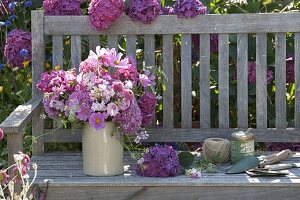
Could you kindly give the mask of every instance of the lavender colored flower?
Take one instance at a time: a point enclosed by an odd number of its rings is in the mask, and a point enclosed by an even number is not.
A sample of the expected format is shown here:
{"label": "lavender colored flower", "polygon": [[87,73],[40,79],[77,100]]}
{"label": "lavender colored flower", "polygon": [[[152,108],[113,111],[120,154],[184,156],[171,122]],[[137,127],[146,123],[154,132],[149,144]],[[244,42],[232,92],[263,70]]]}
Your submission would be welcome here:
{"label": "lavender colored flower", "polygon": [[156,144],[155,146],[149,148],[149,151],[145,152],[142,156],[138,161],[136,168],[136,170],[137,174],[141,176],[152,177],[168,177],[177,175],[180,169],[179,160],[178,156],[176,152],[172,147],[167,145],[161,146]]}
{"label": "lavender colored flower", "polygon": [[177,0],[175,4],[174,5],[174,10],[178,17],[181,18],[191,18],[196,16],[200,14],[206,14],[207,12],[207,8],[198,0]]}
{"label": "lavender colored flower", "polygon": [[167,6],[166,7],[162,7],[160,13],[162,15],[175,15],[176,14],[173,7]]}
{"label": "lavender colored flower", "polygon": [[295,79],[294,68],[294,57],[295,56],[291,55],[286,56],[289,57],[286,60],[286,82],[289,83],[294,83]]}
{"label": "lavender colored flower", "polygon": [[91,114],[90,118],[89,119],[89,124],[94,128],[97,130],[99,130],[105,127],[105,114],[103,113],[98,113],[100,112]]}
{"label": "lavender colored flower", "polygon": [[43,8],[46,16],[47,15],[82,15],[82,12],[80,6],[84,1],[85,0],[44,0],[43,3]]}
{"label": "lavender colored flower", "polygon": [[140,74],[139,77],[139,81],[144,88],[146,88],[150,86],[154,86],[156,84],[155,81],[155,77],[154,75],[150,75],[150,71],[149,70],[145,70],[144,74]]}
{"label": "lavender colored flower", "polygon": [[100,31],[102,31],[110,27],[113,22],[117,20],[116,19],[120,17],[123,11],[124,7],[124,1],[122,0],[92,0],[90,4],[88,9],[90,22],[92,26],[96,29]]}
{"label": "lavender colored flower", "polygon": [[[8,33],[8,37],[7,37],[4,49],[4,54],[7,60],[7,62],[10,66],[23,68],[23,62],[26,61],[31,61],[31,33],[29,32],[24,31],[20,29],[14,29]],[[22,50],[25,49],[28,51],[26,56],[24,56],[24,57],[20,55],[20,51]]]}
{"label": "lavender colored flower", "polygon": [[161,8],[160,4],[158,0],[131,0],[129,3],[129,5],[125,12],[126,12],[127,15],[134,20],[137,20],[142,22],[146,24],[148,24],[155,20],[157,16],[158,15],[159,15]]}
{"label": "lavender colored flower", "polygon": [[142,116],[141,111],[136,102],[132,102],[130,106],[125,110],[122,113],[118,113],[113,119],[113,121],[117,123],[120,127],[124,134],[131,135],[136,135],[140,128],[142,123]]}
{"label": "lavender colored flower", "polygon": [[202,176],[201,170],[195,169],[197,168],[193,168],[191,169],[186,170],[185,175],[191,178],[195,178],[195,179],[203,177]]}
{"label": "lavender colored flower", "polygon": [[142,125],[144,126],[148,126],[151,124],[154,117],[155,111],[156,100],[156,96],[152,93],[150,92],[146,92],[140,99],[138,103],[139,106],[141,110],[143,119],[142,120]]}
{"label": "lavender colored flower", "polygon": [[[248,81],[251,85],[252,84],[256,82],[256,63],[254,62],[248,62]],[[270,84],[272,82],[273,78],[273,71],[271,70],[267,70],[267,84]]]}
{"label": "lavender colored flower", "polygon": [[0,142],[4,137],[4,133],[2,129],[0,127]]}

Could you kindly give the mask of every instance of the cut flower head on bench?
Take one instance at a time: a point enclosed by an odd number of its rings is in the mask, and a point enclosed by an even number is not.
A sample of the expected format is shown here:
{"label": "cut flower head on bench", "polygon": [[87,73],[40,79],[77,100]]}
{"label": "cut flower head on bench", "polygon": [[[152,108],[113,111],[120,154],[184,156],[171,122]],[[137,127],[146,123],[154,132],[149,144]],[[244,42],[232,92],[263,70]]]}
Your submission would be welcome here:
{"label": "cut flower head on bench", "polygon": [[121,53],[117,53],[115,49],[105,49],[98,46],[96,52],[90,51],[88,58],[80,63],[78,74],[75,69],[66,70],[55,70],[49,73],[45,71],[37,85],[37,87],[44,93],[43,102],[46,112],[50,118],[59,118],[66,122],[88,122],[90,126],[98,130],[105,127],[105,121],[112,121],[116,123],[120,136],[138,136],[135,141],[139,142],[149,136],[145,131],[145,127],[151,124],[154,117],[154,113],[156,102],[156,96],[154,92],[155,80],[155,75],[151,73],[148,68],[144,68],[142,73],[139,73],[134,59],[127,57],[123,58]]}

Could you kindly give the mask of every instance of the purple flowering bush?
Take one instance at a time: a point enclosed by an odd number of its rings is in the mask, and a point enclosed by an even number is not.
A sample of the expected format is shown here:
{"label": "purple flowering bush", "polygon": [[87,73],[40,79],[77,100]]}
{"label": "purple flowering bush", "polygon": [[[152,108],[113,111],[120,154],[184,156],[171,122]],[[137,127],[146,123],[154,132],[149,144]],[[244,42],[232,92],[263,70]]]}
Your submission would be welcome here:
{"label": "purple flowering bush", "polygon": [[179,172],[180,170],[179,159],[177,152],[172,148],[172,146],[165,145],[161,146],[156,144],[156,145],[147,149],[145,153],[143,153],[141,158],[138,160],[136,168],[136,173],[141,176],[152,177],[167,177],[176,176]]}
{"label": "purple flowering bush", "polygon": [[128,57],[122,58],[122,53],[117,53],[115,49],[105,49],[98,46],[95,53],[91,51],[89,57],[80,64],[79,75],[72,69],[67,71],[61,70],[56,70],[48,74],[48,72],[43,73],[41,78],[37,86],[44,94],[43,103],[47,114],[52,118],[60,117],[69,121],[80,121],[87,122],[94,128],[98,130],[105,127],[105,121],[115,121],[122,135],[138,135],[137,142],[148,137],[144,129],[153,120],[156,101],[156,97],[152,91],[155,84],[155,76],[151,75],[149,70],[144,70],[144,73],[139,73],[134,61]]}
{"label": "purple flowering bush", "polygon": [[82,15],[82,12],[80,6],[84,1],[85,0],[44,0],[43,3],[43,8],[46,16],[47,15]]}
{"label": "purple flowering bush", "polygon": [[161,9],[160,2],[157,0],[130,0],[128,7],[125,12],[131,19],[135,20],[140,21],[146,24],[150,23],[153,21],[154,21],[161,11]]}
{"label": "purple flowering bush", "polygon": [[92,0],[89,5],[88,11],[89,13],[89,17],[91,25],[96,29],[100,31],[102,31],[110,27],[113,22],[117,20],[116,19],[120,17],[123,11],[124,7],[124,1],[122,0]]}
{"label": "purple flowering bush", "polygon": [[31,61],[31,33],[20,29],[14,29],[8,33],[8,37],[7,37],[4,49],[4,55],[7,59],[7,63],[12,67],[16,67],[23,68],[24,66],[24,62],[29,61]]}
{"label": "purple flowering bush", "polygon": [[191,18],[196,16],[200,14],[206,14],[207,12],[207,8],[198,0],[177,0],[175,4],[174,5],[174,10],[178,17],[181,18]]}

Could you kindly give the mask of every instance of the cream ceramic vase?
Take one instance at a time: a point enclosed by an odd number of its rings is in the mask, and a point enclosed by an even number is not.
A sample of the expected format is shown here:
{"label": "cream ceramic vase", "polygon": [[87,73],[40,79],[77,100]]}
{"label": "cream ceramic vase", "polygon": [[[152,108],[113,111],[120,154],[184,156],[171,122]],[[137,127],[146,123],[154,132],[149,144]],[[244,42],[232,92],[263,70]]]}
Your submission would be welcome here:
{"label": "cream ceramic vase", "polygon": [[83,162],[83,166],[84,174],[92,176],[112,176],[122,174],[124,170],[123,167],[123,147],[120,142],[116,137],[112,135],[116,127],[113,122],[105,122],[105,128],[98,130],[94,129],[87,123],[84,124],[82,132],[82,140]]}

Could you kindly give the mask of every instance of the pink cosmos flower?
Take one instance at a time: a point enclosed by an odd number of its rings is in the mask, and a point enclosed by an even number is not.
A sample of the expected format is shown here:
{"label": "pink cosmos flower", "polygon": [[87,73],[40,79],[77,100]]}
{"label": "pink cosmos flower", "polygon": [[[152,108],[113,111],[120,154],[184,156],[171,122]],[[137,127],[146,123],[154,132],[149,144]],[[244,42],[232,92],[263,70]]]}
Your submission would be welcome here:
{"label": "pink cosmos flower", "polygon": [[140,74],[139,76],[139,80],[140,82],[143,86],[143,87],[147,88],[146,87],[155,85],[155,77],[154,75],[150,75],[150,71],[149,70],[145,70],[145,73],[144,74]]}
{"label": "pink cosmos flower", "polygon": [[108,104],[107,107],[107,112],[110,116],[114,116],[119,113],[119,109],[117,105],[114,103],[112,102]]}
{"label": "pink cosmos flower", "polygon": [[0,127],[0,142],[4,137],[4,133],[2,129]]}
{"label": "pink cosmos flower", "polygon": [[104,54],[102,58],[106,59],[104,58],[106,58],[107,62],[105,63],[107,63],[107,67],[110,66],[110,67],[114,67],[119,64],[123,55],[122,53],[117,53],[115,49],[115,48],[110,49],[112,50],[108,50],[106,54]]}
{"label": "pink cosmos flower", "polygon": [[97,130],[99,130],[105,127],[105,119],[106,115],[103,113],[97,112],[99,113],[95,113],[91,114],[90,118],[89,119],[89,124],[94,128]]}

